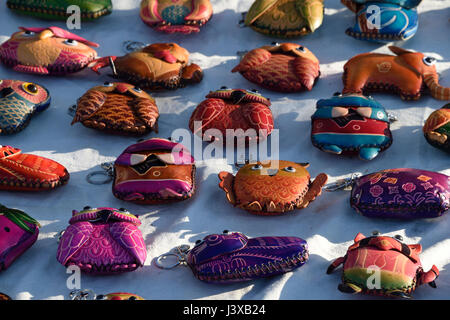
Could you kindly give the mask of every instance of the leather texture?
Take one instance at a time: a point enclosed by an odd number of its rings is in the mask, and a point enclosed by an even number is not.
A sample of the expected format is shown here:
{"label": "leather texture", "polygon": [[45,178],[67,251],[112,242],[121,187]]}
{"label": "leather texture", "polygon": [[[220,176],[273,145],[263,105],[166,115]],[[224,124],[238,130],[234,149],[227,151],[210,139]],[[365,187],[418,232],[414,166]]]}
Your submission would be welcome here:
{"label": "leather texture", "polygon": [[252,50],[245,55],[237,66],[231,71],[240,73],[249,81],[257,84],[266,89],[281,92],[289,93],[293,92],[310,91],[313,87],[320,74],[319,65],[319,61],[315,55],[305,47],[294,43],[283,43],[270,46],[265,46]]}
{"label": "leather texture", "polygon": [[209,0],[142,0],[140,8],[140,16],[144,23],[158,31],[170,34],[178,33],[185,34],[198,33],[201,27],[205,25],[211,18],[213,14],[213,8]]}
{"label": "leather texture", "polygon": [[[439,271],[435,265],[427,272],[424,271],[419,256],[422,249],[421,244],[407,245],[398,240],[398,239],[386,236],[378,236],[366,237],[362,234],[358,233],[354,240],[354,242],[349,248],[346,255],[334,261],[328,269],[327,273],[331,273],[339,265],[343,264],[343,283],[338,287],[340,291],[347,293],[360,293],[393,297],[410,298],[413,291],[419,286],[427,283],[435,287],[434,280],[439,276]],[[370,277],[375,273],[378,275],[377,286],[372,286],[374,282]]]}
{"label": "leather texture", "polygon": [[317,176],[313,182],[310,181],[310,175],[306,169],[309,164],[301,164],[288,161],[280,160],[278,161],[267,161],[265,164],[260,162],[252,164],[248,164],[239,169],[236,175],[228,172],[220,172],[219,177],[220,181],[219,186],[226,194],[228,201],[234,206],[246,210],[251,213],[259,215],[279,215],[297,209],[301,209],[306,207],[319,195],[328,178],[326,174],[322,173]]}
{"label": "leather texture", "polygon": [[141,89],[125,83],[111,83],[107,82],[102,86],[97,86],[89,90],[78,100],[76,113],[72,124],[80,122],[87,127],[110,133],[141,136],[147,134],[152,131],[157,131],[157,121],[159,117],[159,111],[154,99],[148,94]]}
{"label": "leather texture", "polygon": [[28,28],[20,27],[20,31],[13,34],[10,39],[0,45],[0,61],[5,65],[12,68],[16,71],[21,72],[42,75],[64,75],[77,72],[84,68],[97,57],[97,52],[91,47],[98,47],[99,45],[84,39],[76,35],[58,27],[40,28]]}
{"label": "leather texture", "polygon": [[450,152],[450,104],[447,104],[440,109],[439,109],[432,112],[426,121],[423,128],[423,132],[427,141],[433,146],[445,151]]}
{"label": "leather texture", "polygon": [[14,148],[10,146],[0,146],[0,190],[15,191],[37,191],[50,190],[67,183],[70,177],[69,173],[65,167],[55,161],[42,157],[30,154],[23,154],[20,149]]}

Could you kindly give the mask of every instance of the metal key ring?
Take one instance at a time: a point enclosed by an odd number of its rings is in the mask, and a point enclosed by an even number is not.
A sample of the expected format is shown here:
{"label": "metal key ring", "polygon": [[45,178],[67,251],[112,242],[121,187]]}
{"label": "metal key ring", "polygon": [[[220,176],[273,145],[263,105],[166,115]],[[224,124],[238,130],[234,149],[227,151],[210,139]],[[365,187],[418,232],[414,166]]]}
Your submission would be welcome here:
{"label": "metal key ring", "polygon": [[[184,260],[179,254],[175,253],[167,253],[160,255],[156,260],[155,265],[156,263],[156,266],[162,269],[172,269],[176,267],[181,264]],[[170,256],[173,256],[177,258],[177,262],[171,265],[169,265],[167,266],[162,263],[162,259],[163,260]]]}
{"label": "metal key ring", "polygon": [[[86,176],[86,180],[91,184],[97,185],[101,185],[109,183],[113,180],[113,178],[108,172],[102,171],[96,171],[90,173]],[[95,176],[100,176],[98,175],[102,175],[106,177],[104,180],[97,181],[93,179],[91,179]]]}

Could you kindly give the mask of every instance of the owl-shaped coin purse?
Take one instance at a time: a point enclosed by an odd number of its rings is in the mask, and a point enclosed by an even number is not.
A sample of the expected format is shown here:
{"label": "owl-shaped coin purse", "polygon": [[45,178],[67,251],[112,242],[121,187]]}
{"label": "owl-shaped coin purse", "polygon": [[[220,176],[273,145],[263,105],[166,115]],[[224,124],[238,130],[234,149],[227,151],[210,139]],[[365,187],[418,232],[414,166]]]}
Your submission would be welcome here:
{"label": "owl-shaped coin purse", "polygon": [[365,40],[375,42],[381,42],[404,41],[413,37],[416,33],[418,29],[418,13],[416,8],[422,0],[341,0],[341,2],[356,14],[355,22],[354,26],[347,29],[346,34],[360,40]]}
{"label": "owl-shaped coin purse", "polygon": [[97,274],[117,274],[136,270],[138,268],[143,266],[147,256],[146,246],[141,232],[138,227],[142,224],[138,217],[124,209],[118,209],[107,207],[102,207],[96,208],[86,207],[80,211],[74,210],[68,226],[60,237],[57,253],[57,259],[63,266],[67,267],[73,265],[78,266],[80,270],[86,273]]}
{"label": "owl-shaped coin purse", "polygon": [[321,173],[312,182],[309,172],[305,169],[310,165],[307,163],[299,163],[281,160],[278,161],[272,160],[271,161],[251,163],[246,164],[240,167],[236,175],[224,171],[219,173],[219,187],[225,192],[227,200],[234,206],[245,210],[253,214],[262,215],[278,215],[298,209],[302,209],[306,207],[320,195],[322,188],[327,181],[328,177],[325,173]]}
{"label": "owl-shaped coin purse", "polygon": [[16,32],[6,41],[0,45],[0,60],[5,66],[9,67],[18,72],[42,75],[52,75],[61,76],[81,71],[84,68],[97,57],[97,53],[92,47],[99,47],[99,45],[58,27],[52,27],[44,28],[31,28],[19,27],[20,31]]}
{"label": "owl-shaped coin purse", "polygon": [[97,86],[90,89],[77,101],[74,118],[72,124],[80,122],[87,127],[110,133],[117,134],[141,136],[150,132],[158,130],[157,123],[159,115],[159,111],[154,99],[148,94],[141,89],[130,84],[115,82],[105,82],[103,86]]}
{"label": "owl-shaped coin purse", "polygon": [[195,192],[196,188],[195,175],[196,169],[193,156],[182,144],[176,143],[166,139],[156,138],[152,138],[132,145],[125,149],[122,154],[118,157],[114,163],[113,178],[113,185],[112,189],[114,196],[122,200],[129,201],[141,204],[152,204],[173,202],[185,200],[191,198]]}
{"label": "owl-shaped coin purse", "polygon": [[[157,257],[156,266],[165,269],[170,269],[180,265],[188,265],[193,273],[199,280],[209,283],[231,283],[254,280],[284,274],[302,266],[309,260],[308,246],[306,241],[297,237],[275,237],[268,236],[251,238],[239,232],[230,232],[226,230],[221,234],[211,234],[198,241],[192,249],[189,245],[180,245],[170,252]],[[176,258],[175,264],[167,264],[170,258]]]}
{"label": "owl-shaped coin purse", "polygon": [[34,219],[24,212],[16,209],[8,208],[0,204],[0,271],[7,269],[12,263],[35,243],[39,234],[39,223]]}
{"label": "owl-shaped coin purse", "polygon": [[382,151],[388,148],[393,143],[392,134],[390,130],[390,117],[382,106],[372,98],[357,94],[348,94],[346,95],[338,95],[328,99],[322,99],[317,102],[315,113],[312,116],[311,136],[312,144],[323,151],[334,154],[357,154],[362,160],[372,160]]}
{"label": "owl-shaped coin purse", "polygon": [[324,190],[331,191],[351,187],[350,204],[355,211],[364,216],[371,218],[417,219],[422,218],[434,218],[443,215],[450,207],[450,177],[442,173],[425,170],[408,168],[397,168],[384,170],[361,176],[352,175],[352,177],[339,180],[326,186]]}
{"label": "owl-shaped coin purse", "polygon": [[198,33],[201,27],[205,25],[211,18],[213,13],[213,8],[209,0],[142,0],[140,7],[140,17],[144,23],[158,31],[171,34],[176,33],[185,34]]}
{"label": "owl-shaped coin purse", "polygon": [[51,190],[55,188],[66,184],[70,178],[70,174],[64,166],[54,160],[31,154],[22,153],[20,149],[14,148],[10,146],[0,146],[0,190],[13,191],[40,191]]}
{"label": "owl-shaped coin purse", "polygon": [[[211,91],[206,97],[207,99],[200,103],[192,113],[189,123],[189,127],[192,132],[202,137],[206,136],[210,141],[214,140],[227,141],[227,130],[232,129],[234,133],[230,139],[240,138],[240,131],[244,134],[246,141],[253,140],[257,142],[267,137],[272,131],[274,127],[272,113],[270,109],[271,101],[264,97],[255,90],[250,91],[241,89],[230,89],[223,87],[216,91]],[[208,132],[214,132],[219,130],[222,136],[209,136]]]}
{"label": "owl-shaped coin purse", "polygon": [[[55,20],[66,20],[75,13],[79,12],[74,9],[78,9],[82,20],[92,20],[110,14],[112,11],[112,4],[111,0],[48,0],[44,1],[40,0],[7,0],[6,4],[10,9],[20,13],[44,19]],[[69,9],[72,7],[72,11]]]}
{"label": "owl-shaped coin purse", "polygon": [[29,123],[34,114],[45,110],[49,107],[51,99],[49,92],[45,87],[33,83],[16,80],[0,80],[0,135],[6,135],[16,133],[24,129]]}

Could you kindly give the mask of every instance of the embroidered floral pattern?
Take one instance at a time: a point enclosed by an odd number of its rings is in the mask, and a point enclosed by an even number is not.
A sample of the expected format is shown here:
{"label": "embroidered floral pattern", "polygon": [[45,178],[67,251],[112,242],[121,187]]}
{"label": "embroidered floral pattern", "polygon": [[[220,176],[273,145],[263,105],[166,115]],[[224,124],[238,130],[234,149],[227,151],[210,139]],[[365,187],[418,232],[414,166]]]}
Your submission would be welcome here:
{"label": "embroidered floral pattern", "polygon": [[416,185],[410,182],[403,184],[402,187],[403,190],[409,193],[413,192],[416,188]]}
{"label": "embroidered floral pattern", "polygon": [[370,192],[371,195],[376,198],[380,196],[383,192],[383,188],[378,185],[374,185],[376,186],[371,187],[369,192]]}

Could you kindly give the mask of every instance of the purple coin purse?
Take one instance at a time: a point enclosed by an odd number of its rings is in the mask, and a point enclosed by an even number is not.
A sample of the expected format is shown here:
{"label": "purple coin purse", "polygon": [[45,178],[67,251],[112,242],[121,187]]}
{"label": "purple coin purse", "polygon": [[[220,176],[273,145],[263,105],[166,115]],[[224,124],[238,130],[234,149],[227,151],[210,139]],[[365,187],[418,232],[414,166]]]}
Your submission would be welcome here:
{"label": "purple coin purse", "polygon": [[36,242],[39,232],[39,223],[28,215],[20,210],[7,208],[7,207],[0,205],[0,271],[7,269],[13,262]]}
{"label": "purple coin purse", "polygon": [[[309,257],[307,242],[301,238],[293,237],[265,237],[249,238],[238,232],[229,233],[225,230],[224,233],[208,235],[202,240],[197,241],[195,247],[190,250],[188,246],[177,247],[174,252],[162,255],[156,260],[156,265],[161,268],[172,268],[180,264],[187,264],[199,280],[211,283],[228,283],[252,280],[260,278],[269,277],[289,272],[305,264]],[[163,264],[162,259],[170,256],[175,256],[179,259],[176,264],[168,267]]]}
{"label": "purple coin purse", "polygon": [[138,228],[141,223],[137,216],[130,213],[124,209],[117,209],[105,207],[97,208],[85,207],[81,212],[73,210],[73,215],[69,222],[70,224],[61,236],[57,253],[57,259],[63,266],[77,265],[83,272],[95,274],[112,274],[133,271],[139,267],[143,266],[147,256],[146,246],[141,232]]}
{"label": "purple coin purse", "polygon": [[380,171],[354,179],[351,193],[350,202],[351,206],[359,213],[367,217],[382,218],[399,218],[403,219],[430,218],[438,217],[445,213],[450,207],[450,177],[441,173],[423,170],[400,168]]}

